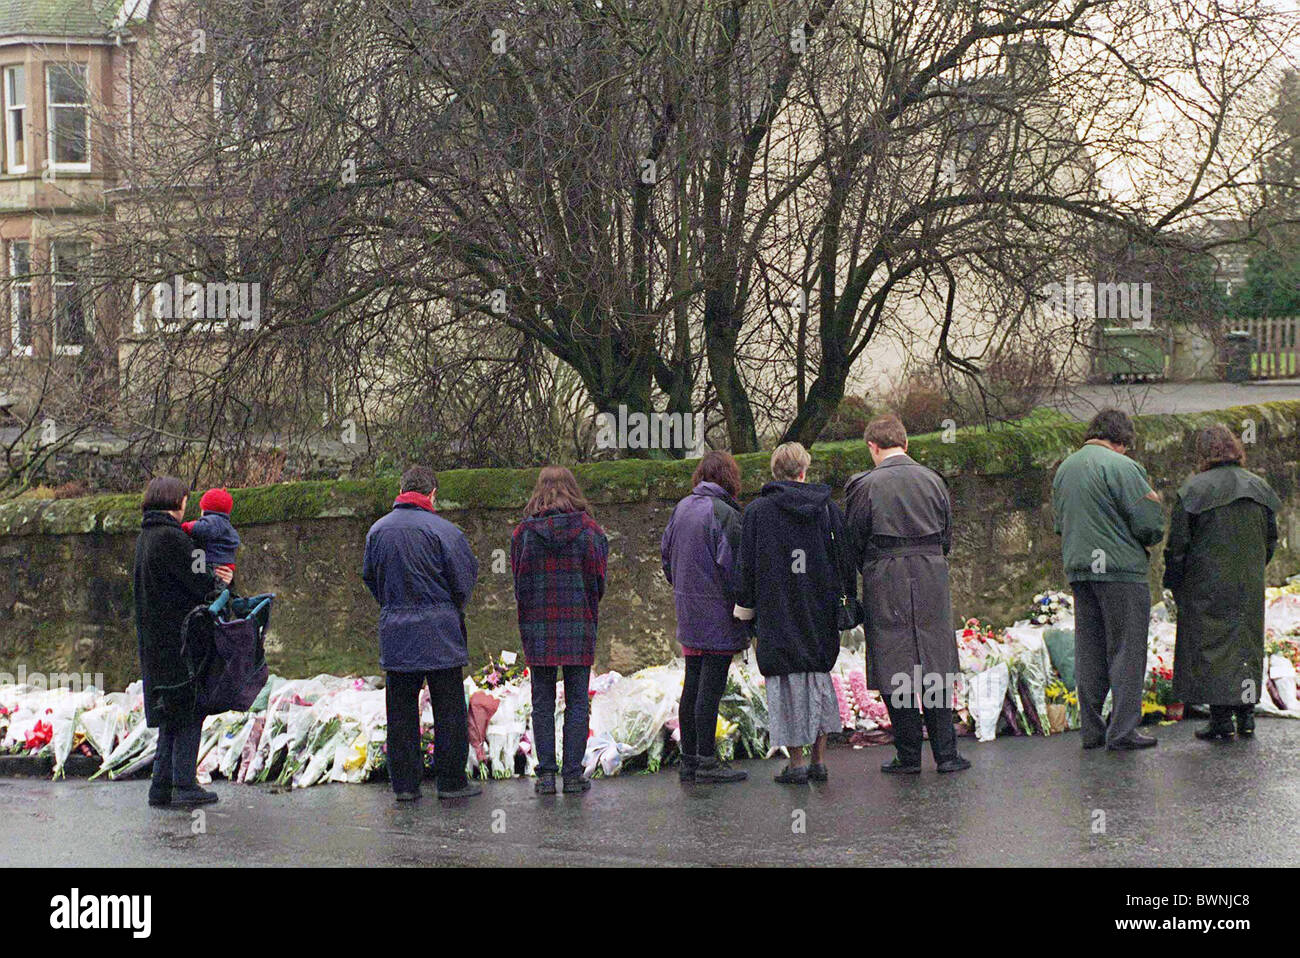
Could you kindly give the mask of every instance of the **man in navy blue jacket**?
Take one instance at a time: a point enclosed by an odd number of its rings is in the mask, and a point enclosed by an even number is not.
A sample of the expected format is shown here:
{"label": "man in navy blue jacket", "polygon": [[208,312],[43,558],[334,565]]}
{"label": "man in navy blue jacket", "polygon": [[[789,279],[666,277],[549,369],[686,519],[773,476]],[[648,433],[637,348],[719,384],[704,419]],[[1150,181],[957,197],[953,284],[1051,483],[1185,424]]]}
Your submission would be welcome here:
{"label": "man in navy blue jacket", "polygon": [[428,683],[435,728],[434,765],[439,798],[460,798],[480,794],[481,787],[470,784],[465,771],[468,757],[468,722],[462,670],[469,663],[463,611],[477,579],[478,565],[462,530],[436,514],[433,503],[437,486],[436,475],[427,467],[413,466],[403,474],[400,493],[391,512],[373,524],[367,535],[362,579],[381,606],[379,623],[380,663],[386,674],[387,754],[391,784],[398,802],[419,799],[423,765],[420,749],[419,702],[421,688]]}

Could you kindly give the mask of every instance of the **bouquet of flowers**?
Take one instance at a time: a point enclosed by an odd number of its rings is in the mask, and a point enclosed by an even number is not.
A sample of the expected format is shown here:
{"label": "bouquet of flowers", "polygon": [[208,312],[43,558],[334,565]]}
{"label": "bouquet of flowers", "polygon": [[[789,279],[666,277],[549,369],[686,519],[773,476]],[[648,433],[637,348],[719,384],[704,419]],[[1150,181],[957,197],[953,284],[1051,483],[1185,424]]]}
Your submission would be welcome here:
{"label": "bouquet of flowers", "polygon": [[1058,678],[1048,682],[1045,689],[1046,708],[1048,721],[1052,733],[1062,732],[1068,728],[1068,708],[1066,702],[1067,697],[1070,693],[1062,681]]}
{"label": "bouquet of flowers", "polygon": [[1268,632],[1266,636],[1265,650],[1266,656],[1280,655],[1289,660],[1296,669],[1300,672],[1300,641],[1291,637],[1282,637]]}
{"label": "bouquet of flowers", "polygon": [[855,729],[857,725],[857,711],[846,692],[843,681],[840,675],[832,673],[831,680],[838,706],[841,726],[846,729]]}
{"label": "bouquet of flowers", "polygon": [[487,691],[496,690],[525,681],[528,677],[528,669],[519,659],[517,653],[504,649],[496,659],[489,656],[489,662],[471,676],[475,685]]}
{"label": "bouquet of flowers", "polygon": [[967,618],[963,628],[956,633],[960,665],[963,672],[976,673],[982,672],[995,663],[1001,657],[1001,648],[992,625],[983,625],[977,618]]}
{"label": "bouquet of flowers", "polygon": [[1053,624],[1063,615],[1072,614],[1072,596],[1068,593],[1057,591],[1049,591],[1034,596],[1033,603],[1028,619],[1031,624],[1044,626]]}
{"label": "bouquet of flowers", "polygon": [[742,745],[748,754],[755,757],[765,755],[768,748],[768,717],[762,676],[738,664],[733,664],[729,673],[725,692],[720,704],[719,715],[735,729],[734,739]]}
{"label": "bouquet of flowers", "polygon": [[1172,685],[1173,674],[1172,669],[1165,665],[1162,658],[1158,658],[1157,664],[1148,671],[1146,686],[1143,696],[1141,710],[1144,717],[1150,714],[1165,716],[1170,705],[1174,704]]}
{"label": "bouquet of flowers", "polygon": [[1173,669],[1163,664],[1163,659],[1160,664],[1151,670],[1151,688],[1154,693],[1156,703],[1161,706],[1168,706],[1175,701],[1173,693]]}

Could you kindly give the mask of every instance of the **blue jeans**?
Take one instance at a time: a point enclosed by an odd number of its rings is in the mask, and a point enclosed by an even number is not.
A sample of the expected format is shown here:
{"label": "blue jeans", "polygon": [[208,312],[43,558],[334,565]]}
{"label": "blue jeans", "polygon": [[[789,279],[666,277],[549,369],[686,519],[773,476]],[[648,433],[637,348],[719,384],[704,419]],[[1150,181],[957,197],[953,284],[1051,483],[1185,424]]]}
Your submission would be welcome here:
{"label": "blue jeans", "polygon": [[[563,776],[565,780],[581,778],[589,731],[589,688],[590,670],[589,666],[563,666],[566,709],[563,728]],[[530,666],[534,743],[537,749],[538,771],[555,773],[557,769],[555,750],[555,722],[557,666]]]}

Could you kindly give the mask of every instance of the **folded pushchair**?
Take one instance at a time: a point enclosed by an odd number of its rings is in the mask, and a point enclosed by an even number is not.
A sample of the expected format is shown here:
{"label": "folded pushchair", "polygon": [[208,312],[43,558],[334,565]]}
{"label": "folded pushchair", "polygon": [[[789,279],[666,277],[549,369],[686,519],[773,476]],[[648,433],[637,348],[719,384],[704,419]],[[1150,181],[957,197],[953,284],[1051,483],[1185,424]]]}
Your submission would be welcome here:
{"label": "folded pushchair", "polygon": [[185,619],[182,640],[182,656],[188,665],[195,692],[197,714],[209,715],[227,711],[243,711],[250,708],[270,676],[265,656],[265,636],[274,595],[266,594],[235,598],[227,588],[210,604],[197,606]]}

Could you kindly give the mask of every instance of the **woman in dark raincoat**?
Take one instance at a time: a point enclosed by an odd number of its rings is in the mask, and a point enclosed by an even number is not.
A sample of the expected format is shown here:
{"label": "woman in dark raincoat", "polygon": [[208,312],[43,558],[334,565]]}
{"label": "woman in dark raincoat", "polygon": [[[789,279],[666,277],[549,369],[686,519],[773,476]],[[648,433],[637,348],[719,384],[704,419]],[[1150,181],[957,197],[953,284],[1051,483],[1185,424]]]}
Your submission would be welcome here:
{"label": "woman in dark raincoat", "polygon": [[180,526],[189,491],[185,483],[173,477],[156,477],[149,481],[143,500],[142,529],[137,541],[133,574],[133,595],[143,683],[144,708],[147,726],[158,728],[158,747],[147,801],[153,806],[206,804],[217,800],[217,795],[197,785],[196,764],[203,719],[195,704],[195,688],[182,653],[182,622],[195,606],[206,601],[214,587],[227,585],[231,578],[230,566],[210,571],[194,561],[195,544]]}
{"label": "woman in dark raincoat", "polygon": [[1196,449],[1201,471],[1181,485],[1175,503],[1165,555],[1164,585],[1174,593],[1177,611],[1173,693],[1181,702],[1210,704],[1211,724],[1195,733],[1199,739],[1225,739],[1254,733],[1254,704],[1258,699],[1263,674],[1265,566],[1272,556],[1277,540],[1276,514],[1281,502],[1264,480],[1243,468],[1245,456],[1241,442],[1223,425],[1213,425],[1197,435]]}

